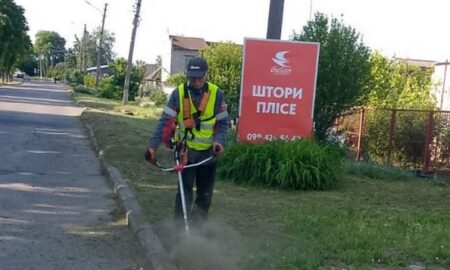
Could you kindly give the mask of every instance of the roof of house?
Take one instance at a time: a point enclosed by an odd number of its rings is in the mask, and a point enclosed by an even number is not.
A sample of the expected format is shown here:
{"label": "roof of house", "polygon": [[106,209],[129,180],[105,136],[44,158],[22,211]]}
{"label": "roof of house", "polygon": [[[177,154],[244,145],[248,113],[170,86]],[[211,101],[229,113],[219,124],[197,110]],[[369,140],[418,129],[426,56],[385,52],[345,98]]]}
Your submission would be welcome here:
{"label": "roof of house", "polygon": [[[95,66],[93,67],[86,68],[87,73],[88,72],[95,71],[97,70],[97,67]],[[102,65],[101,64],[100,69],[104,69],[109,68],[109,65]]]}
{"label": "roof of house", "polygon": [[172,46],[175,48],[190,50],[195,50],[197,51],[206,47],[207,47],[207,45],[206,41],[202,38],[189,37],[177,36],[172,35],[170,36],[169,36],[172,42]]}
{"label": "roof of house", "polygon": [[399,58],[395,58],[395,60],[396,60],[407,63],[408,64],[424,68],[432,68],[435,64],[439,63],[437,61],[429,60],[411,59]]}
{"label": "roof of house", "polygon": [[160,75],[162,68],[162,67],[158,66],[154,71],[150,73],[145,76],[144,75],[143,81],[159,81],[161,79]]}
{"label": "roof of house", "polygon": [[146,77],[150,74],[154,72],[158,67],[158,65],[156,64],[145,64],[144,68],[145,68],[144,74],[144,78]]}
{"label": "roof of house", "polygon": [[446,65],[450,65],[450,62],[446,61],[447,62],[442,62],[436,63],[436,66]]}

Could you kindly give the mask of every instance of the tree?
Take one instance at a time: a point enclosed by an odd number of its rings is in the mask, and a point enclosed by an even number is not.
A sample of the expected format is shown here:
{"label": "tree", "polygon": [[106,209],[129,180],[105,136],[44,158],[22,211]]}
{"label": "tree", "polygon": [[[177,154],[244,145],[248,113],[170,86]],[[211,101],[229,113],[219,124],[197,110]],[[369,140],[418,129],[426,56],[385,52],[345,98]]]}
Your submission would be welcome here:
{"label": "tree", "polygon": [[314,112],[315,130],[315,136],[319,139],[324,139],[328,130],[332,125],[336,118],[344,111],[356,105],[360,102],[359,98],[364,95],[368,90],[367,85],[369,80],[370,56],[370,52],[369,48],[365,46],[356,30],[336,18],[330,20],[323,14],[317,12],[313,21],[309,21],[300,34],[294,32],[292,39],[296,41],[320,42],[320,50],[319,63]]}
{"label": "tree", "polygon": [[[109,64],[111,72],[111,76],[104,79],[101,86],[100,92],[100,96],[108,98],[117,99],[122,98],[124,81],[125,81],[125,74],[127,66],[127,60],[124,58],[119,58]],[[145,63],[141,61],[137,61],[135,65],[133,65],[130,80],[129,96],[133,101],[138,92],[139,86],[142,80],[145,70]]]}
{"label": "tree", "polygon": [[421,69],[420,67],[409,65],[407,63],[396,60],[390,60],[376,52],[371,55],[370,62],[370,73],[371,79],[369,83],[369,91],[367,94],[366,104],[373,107],[395,109],[433,109],[435,103],[434,98],[431,93],[432,83],[431,77],[432,69]]}
{"label": "tree", "polygon": [[35,55],[31,54],[30,54],[26,56],[17,64],[17,68],[25,73],[30,76],[34,76],[37,74],[35,73],[38,67],[37,61],[36,60]]}
{"label": "tree", "polygon": [[[428,113],[416,111],[404,111],[374,110],[367,114],[366,121],[366,149],[373,161],[381,163],[389,161],[399,164],[405,164],[417,167],[422,163],[424,156],[426,129],[428,118]],[[436,104],[431,93],[432,84],[431,77],[432,69],[422,69],[397,60],[390,60],[375,52],[370,59],[370,72],[371,78],[365,104],[371,107],[385,109],[419,109],[432,110]],[[389,123],[395,118],[395,129],[393,141],[390,141]],[[390,157],[385,156],[390,143],[393,149]],[[435,119],[438,125],[443,119]],[[433,137],[438,135],[433,133]]]}
{"label": "tree", "polygon": [[41,71],[41,75],[48,76],[49,67],[53,68],[56,63],[64,62],[66,50],[65,47],[66,40],[57,33],[53,31],[39,31],[36,35],[36,40],[34,46],[34,51],[40,60],[39,63]]}
{"label": "tree", "polygon": [[10,74],[14,66],[27,55],[28,55],[31,49],[31,40],[27,33],[28,29],[28,25],[24,13],[24,9],[16,4],[11,0],[0,0],[0,72],[4,81],[7,77],[7,74]]}
{"label": "tree", "polygon": [[[74,68],[78,66],[82,69],[87,67],[91,67],[96,66],[97,60],[97,51],[99,39],[100,39],[101,30],[102,29],[98,28],[91,33],[87,31],[81,39],[76,37],[69,55],[69,58],[71,58],[72,64],[75,63],[75,67],[70,67]],[[101,52],[101,65],[105,65],[110,63],[115,55],[114,56],[113,47],[115,42],[115,38],[114,33],[110,33],[106,29],[103,34],[103,38]],[[80,51],[83,47],[83,63],[80,63]]]}
{"label": "tree", "polygon": [[242,63],[242,49],[239,45],[229,42],[227,43],[217,43],[207,47],[200,52],[200,55],[204,57],[207,61],[209,66],[209,80],[218,85],[220,89],[224,91],[226,103],[229,105],[229,111],[232,118],[236,117],[238,112],[240,93],[240,87]]}

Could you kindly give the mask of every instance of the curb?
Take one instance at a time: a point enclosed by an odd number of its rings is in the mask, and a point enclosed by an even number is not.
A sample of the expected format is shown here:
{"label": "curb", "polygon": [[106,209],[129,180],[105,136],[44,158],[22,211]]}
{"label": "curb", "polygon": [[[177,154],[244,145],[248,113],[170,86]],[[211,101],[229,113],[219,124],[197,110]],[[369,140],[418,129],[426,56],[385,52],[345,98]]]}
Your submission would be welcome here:
{"label": "curb", "polygon": [[170,263],[168,254],[162,245],[158,237],[149,223],[145,222],[142,213],[141,208],[134,195],[121,175],[118,169],[108,164],[103,157],[103,151],[99,149],[93,130],[88,124],[82,124],[88,129],[90,140],[94,149],[99,158],[102,170],[107,177],[107,181],[113,190],[113,192],[119,196],[120,201],[126,212],[126,220],[129,227],[138,240],[144,251],[146,257],[145,270],[174,270],[178,269],[174,265]]}

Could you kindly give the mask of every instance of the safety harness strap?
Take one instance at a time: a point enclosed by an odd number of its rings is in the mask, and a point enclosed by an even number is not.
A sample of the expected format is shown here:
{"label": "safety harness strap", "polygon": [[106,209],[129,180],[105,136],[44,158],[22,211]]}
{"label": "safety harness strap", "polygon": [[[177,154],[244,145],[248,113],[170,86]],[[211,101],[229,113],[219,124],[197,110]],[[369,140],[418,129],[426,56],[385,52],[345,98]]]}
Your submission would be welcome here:
{"label": "safety harness strap", "polygon": [[191,100],[189,94],[188,88],[187,87],[187,83],[184,84],[183,108],[183,114],[184,124],[186,129],[191,129],[195,126],[196,129],[199,130],[201,129],[201,122],[210,120],[215,117],[213,116],[207,119],[200,120],[200,116],[203,116],[206,107],[209,99],[210,93],[207,88],[204,93],[196,111],[193,115],[191,109]]}

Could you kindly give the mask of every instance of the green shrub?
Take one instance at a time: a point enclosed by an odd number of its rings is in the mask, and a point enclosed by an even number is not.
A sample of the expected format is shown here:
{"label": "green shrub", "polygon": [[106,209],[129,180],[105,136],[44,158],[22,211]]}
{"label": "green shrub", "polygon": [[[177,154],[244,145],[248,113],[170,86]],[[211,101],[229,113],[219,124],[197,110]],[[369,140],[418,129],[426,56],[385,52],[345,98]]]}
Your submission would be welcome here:
{"label": "green shrub", "polygon": [[72,83],[79,84],[83,84],[84,82],[84,73],[79,71],[79,70],[72,69],[68,71],[67,76],[67,80]]}
{"label": "green shrub", "polygon": [[170,75],[166,82],[167,85],[169,86],[173,86],[175,87],[187,81],[187,78],[185,74],[183,73],[175,73],[177,74]]}
{"label": "green shrub", "polygon": [[99,95],[100,97],[118,100],[122,99],[123,95],[123,88],[114,84],[114,80],[112,76],[105,76],[102,80],[100,87]]}
{"label": "green shrub", "polygon": [[92,95],[94,94],[94,90],[90,88],[86,87],[83,85],[77,85],[73,87],[74,91],[78,93],[88,94]]}
{"label": "green shrub", "polygon": [[364,143],[364,153],[367,158],[374,162],[381,164],[387,162],[387,157],[386,153],[388,152],[389,144],[389,132],[391,115],[391,111],[385,110],[376,110],[372,111],[367,111],[366,118],[365,118],[367,134],[363,141]]}
{"label": "green shrub", "polygon": [[322,145],[310,140],[300,140],[302,141],[288,142],[284,141],[266,142],[257,144],[241,143],[232,143],[227,149],[220,164],[219,171],[220,175],[229,180],[239,183],[244,183],[257,185],[278,187],[297,190],[322,190],[330,187],[337,182],[342,171],[341,158],[342,160],[342,152],[337,149],[335,145]]}
{"label": "green shrub", "polygon": [[95,85],[95,80],[96,80],[95,76],[88,74],[83,77],[84,86],[85,85],[86,87],[93,88]]}
{"label": "green shrub", "polygon": [[[424,152],[426,131],[426,127],[428,119],[428,113],[415,111],[396,111],[396,118],[393,142],[391,152],[391,164],[398,166],[416,168],[420,168],[424,158]],[[388,160],[388,156],[390,129],[390,124],[393,113],[391,110],[376,110],[367,114],[366,121],[367,134],[364,140],[364,146],[365,154],[369,160],[379,164],[387,164]],[[437,137],[437,134],[432,135]]]}
{"label": "green shrub", "polygon": [[151,93],[150,98],[151,101],[154,101],[156,106],[162,106],[166,105],[167,101],[167,94],[162,91],[155,91]]}

